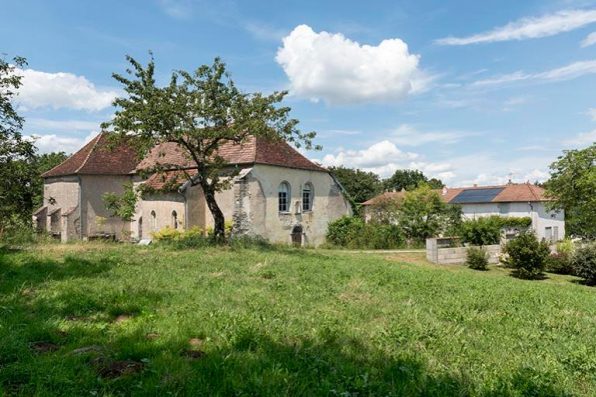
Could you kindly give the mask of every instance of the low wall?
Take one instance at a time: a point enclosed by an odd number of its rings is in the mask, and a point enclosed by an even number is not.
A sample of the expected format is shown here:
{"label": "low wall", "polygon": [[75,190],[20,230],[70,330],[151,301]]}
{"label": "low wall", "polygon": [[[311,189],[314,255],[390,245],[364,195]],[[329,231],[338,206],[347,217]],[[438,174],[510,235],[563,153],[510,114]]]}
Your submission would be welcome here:
{"label": "low wall", "polygon": [[[437,244],[437,239],[428,239],[426,243],[426,256],[428,260],[436,264],[462,264],[466,262],[467,258],[467,247],[445,248],[439,248],[441,244]],[[483,247],[489,254],[489,263],[498,263],[501,252],[501,245],[488,245]]]}

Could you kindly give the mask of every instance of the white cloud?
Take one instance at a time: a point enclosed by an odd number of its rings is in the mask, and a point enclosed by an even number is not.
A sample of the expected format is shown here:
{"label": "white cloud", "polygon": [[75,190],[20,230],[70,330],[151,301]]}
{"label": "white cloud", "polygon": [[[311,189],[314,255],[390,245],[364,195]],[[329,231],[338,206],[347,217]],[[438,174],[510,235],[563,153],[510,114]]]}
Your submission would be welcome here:
{"label": "white cloud", "polygon": [[192,15],[192,4],[191,0],[158,0],[158,4],[159,4],[166,14],[173,18],[178,19],[189,19]]}
{"label": "white cloud", "polygon": [[471,86],[495,86],[522,81],[561,81],[574,79],[589,74],[596,74],[596,60],[590,60],[588,61],[579,61],[559,68],[537,73],[526,73],[519,71],[509,74],[497,76],[487,79],[475,81]]}
{"label": "white cloud", "polygon": [[402,146],[418,146],[429,143],[438,142],[446,144],[451,144],[459,142],[465,137],[479,134],[474,133],[457,131],[436,131],[422,132],[407,124],[404,124],[400,126],[390,134],[392,142]]}
{"label": "white cloud", "polygon": [[66,132],[71,131],[86,131],[99,130],[100,126],[100,122],[92,122],[81,120],[53,120],[38,118],[26,118],[25,127],[27,130],[42,131],[62,131]]}
{"label": "white cloud", "polygon": [[443,38],[435,41],[436,44],[447,45],[465,45],[483,43],[531,39],[556,35],[563,32],[567,32],[584,26],[596,22],[596,10],[566,10],[551,14],[544,15],[540,17],[526,17],[490,31],[462,38],[452,37]]}
{"label": "white cloud", "polygon": [[28,108],[36,108],[49,106],[55,109],[64,108],[81,109],[93,111],[98,111],[110,106],[112,102],[117,95],[115,91],[97,89],[94,84],[82,76],[78,76],[74,74],[61,72],[55,73],[49,73],[28,69],[23,70],[19,69],[14,72],[23,76],[22,85],[19,89],[19,96],[14,100],[21,103]]}
{"label": "white cloud", "polygon": [[596,129],[591,131],[577,134],[576,136],[562,141],[562,145],[573,147],[582,147],[593,144],[596,140]]}
{"label": "white cloud", "polygon": [[278,49],[276,60],[283,68],[291,83],[292,91],[299,96],[317,100],[322,99],[331,104],[352,104],[368,102],[396,102],[404,99],[411,93],[424,91],[429,78],[424,76],[418,68],[420,56],[409,53],[407,44],[399,39],[390,39],[382,41],[378,46],[362,45],[345,37],[339,33],[335,34],[324,32],[316,33],[308,25],[299,25],[283,41],[283,46]]}
{"label": "white cloud", "polygon": [[588,116],[594,121],[596,122],[596,108],[589,108],[587,112]]}
{"label": "white cloud", "polygon": [[596,44],[596,32],[592,32],[594,33],[589,34],[580,44],[581,47],[584,48]]}
{"label": "white cloud", "polygon": [[77,138],[65,137],[54,134],[41,135],[33,134],[27,137],[35,140],[35,145],[41,153],[45,153],[63,151],[68,154],[73,153],[90,141],[99,133],[94,131],[84,138]]}

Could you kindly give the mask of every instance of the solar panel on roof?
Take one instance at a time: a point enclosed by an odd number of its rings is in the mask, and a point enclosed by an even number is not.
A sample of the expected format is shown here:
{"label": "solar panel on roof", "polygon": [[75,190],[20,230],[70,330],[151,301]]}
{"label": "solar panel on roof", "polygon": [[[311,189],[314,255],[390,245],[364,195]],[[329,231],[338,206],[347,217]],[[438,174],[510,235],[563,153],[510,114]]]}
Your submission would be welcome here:
{"label": "solar panel on roof", "polygon": [[490,202],[505,189],[503,188],[482,188],[480,189],[474,189],[464,190],[458,194],[455,198],[450,201],[450,203],[454,204],[477,203]]}

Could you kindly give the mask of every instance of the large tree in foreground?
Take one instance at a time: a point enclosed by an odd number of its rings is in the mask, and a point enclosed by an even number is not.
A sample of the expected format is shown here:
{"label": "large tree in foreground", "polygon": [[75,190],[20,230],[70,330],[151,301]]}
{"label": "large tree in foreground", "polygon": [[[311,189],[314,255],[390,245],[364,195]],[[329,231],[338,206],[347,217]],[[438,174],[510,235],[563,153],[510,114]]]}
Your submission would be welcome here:
{"label": "large tree in foreground", "polygon": [[22,75],[15,73],[17,68],[23,67],[26,63],[25,58],[15,57],[11,63],[0,57],[0,239],[7,225],[16,222],[27,222],[30,218],[34,195],[31,181],[35,176],[33,170],[30,166],[30,162],[34,157],[36,149],[32,141],[24,138],[21,131],[25,119],[17,113],[14,102],[18,90],[22,83]]}
{"label": "large tree in foreground", "polygon": [[587,148],[579,150],[565,150],[563,155],[550,165],[551,177],[545,184],[548,196],[555,200],[548,206],[554,210],[565,210],[566,233],[573,236],[588,238],[596,238],[596,143]]}
{"label": "large tree in foreground", "polygon": [[[220,147],[229,142],[240,144],[247,141],[251,135],[291,143],[298,147],[303,145],[310,150],[315,132],[303,133],[297,129],[298,120],[290,118],[290,108],[279,106],[287,92],[275,92],[269,95],[243,93],[235,85],[223,62],[218,57],[211,66],[201,66],[195,72],[173,71],[169,85],[162,87],[157,86],[154,78],[155,66],[153,59],[145,67],[131,57],[126,57],[132,68],[127,70],[126,75],[112,74],[115,79],[122,84],[127,95],[114,101],[114,105],[117,109],[113,120],[103,124],[101,128],[113,128],[119,140],[127,142],[144,155],[157,144],[168,142],[177,143],[197,172],[193,175],[178,165],[161,164],[160,168],[178,168],[193,185],[199,185],[202,189],[209,209],[214,218],[214,235],[223,238],[225,229],[224,215],[215,199],[215,193],[231,186],[231,173],[221,174],[226,165],[225,160],[217,154]],[[155,168],[147,171],[161,171]]]}

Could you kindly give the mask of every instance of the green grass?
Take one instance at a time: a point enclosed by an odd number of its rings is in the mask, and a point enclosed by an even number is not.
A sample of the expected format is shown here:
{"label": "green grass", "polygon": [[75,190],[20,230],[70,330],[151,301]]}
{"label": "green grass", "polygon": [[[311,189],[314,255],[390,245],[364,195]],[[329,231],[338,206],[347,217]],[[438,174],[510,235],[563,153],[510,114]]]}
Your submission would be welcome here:
{"label": "green grass", "polygon": [[[443,396],[543,396],[596,395],[596,289],[575,283],[571,277],[549,275],[545,281],[525,281],[510,277],[506,269],[491,267],[488,272],[473,271],[462,266],[440,267],[423,263],[419,254],[389,256],[347,253],[320,250],[207,248],[194,250],[82,244],[78,245],[48,245],[20,250],[0,249],[0,394],[92,396],[111,395],[271,395],[363,396],[368,395]],[[142,364],[142,370],[117,377],[105,373],[105,363],[127,360]],[[31,348],[32,341],[55,344],[56,350],[41,353]],[[99,350],[77,355],[73,349],[95,346]],[[186,356],[195,350],[196,360]]]}

